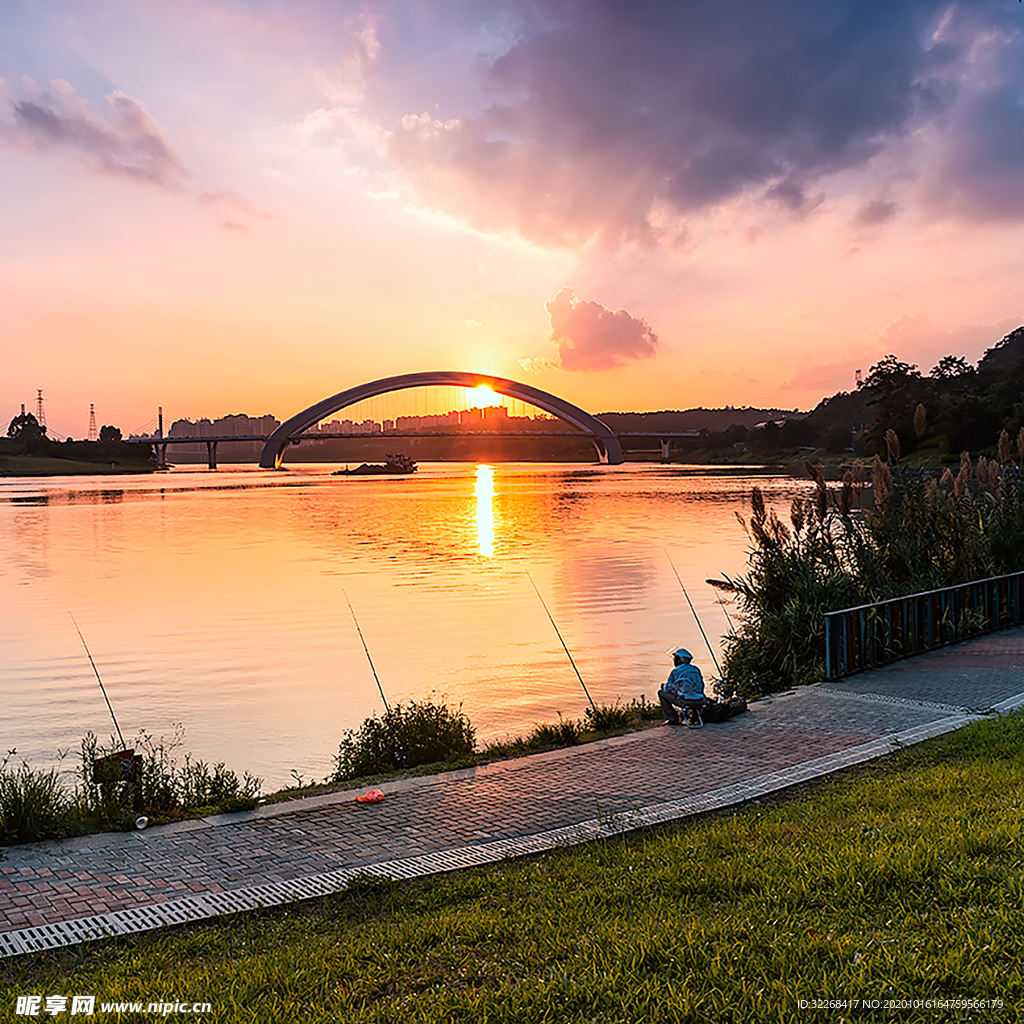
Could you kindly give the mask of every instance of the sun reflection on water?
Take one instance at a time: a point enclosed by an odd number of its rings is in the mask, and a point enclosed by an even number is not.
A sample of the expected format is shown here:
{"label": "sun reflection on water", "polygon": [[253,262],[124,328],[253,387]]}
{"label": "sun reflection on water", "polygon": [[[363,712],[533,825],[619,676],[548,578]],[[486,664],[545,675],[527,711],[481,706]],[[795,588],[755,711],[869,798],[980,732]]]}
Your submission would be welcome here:
{"label": "sun reflection on water", "polygon": [[493,506],[494,490],[494,468],[489,465],[477,465],[476,470],[475,488],[476,502],[476,520],[478,537],[479,553],[484,556],[490,558],[494,556],[495,525]]}

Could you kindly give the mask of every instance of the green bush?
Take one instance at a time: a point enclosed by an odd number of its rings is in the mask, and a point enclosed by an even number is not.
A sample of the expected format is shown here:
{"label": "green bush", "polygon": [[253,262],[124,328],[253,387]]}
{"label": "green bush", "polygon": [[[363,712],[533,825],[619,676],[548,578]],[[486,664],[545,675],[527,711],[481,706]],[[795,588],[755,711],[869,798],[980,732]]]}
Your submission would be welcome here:
{"label": "green bush", "polygon": [[448,762],[473,753],[475,749],[475,731],[461,707],[454,709],[445,704],[427,701],[410,701],[408,705],[394,704],[379,718],[375,715],[365,719],[359,730],[346,730],[335,759],[336,769],[331,781],[335,782],[429,764]]}
{"label": "green bush", "polygon": [[[752,515],[745,527],[752,542],[746,575],[707,582],[736,596],[741,610],[741,626],[725,639],[726,654],[723,671],[726,683],[750,697],[821,680],[825,670],[825,613],[889,598],[953,585],[1024,569],[1024,481],[1018,469],[980,458],[976,469],[964,452],[958,477],[947,471],[941,481],[912,479],[876,459],[873,475],[873,509],[859,508],[866,479],[863,469],[848,472],[839,490],[827,487],[821,467],[805,464],[816,485],[811,497],[792,502],[789,526],[767,509],[758,487],[751,494]],[[972,622],[956,624],[962,635],[970,634]]]}
{"label": "green bush", "polygon": [[486,757],[504,758],[525,756],[537,752],[577,745],[586,741],[588,733],[605,733],[628,729],[632,725],[663,717],[660,704],[649,704],[644,696],[625,703],[618,701],[612,705],[599,705],[585,709],[583,721],[564,719],[559,712],[559,722],[552,724],[546,723],[535,725],[531,733],[524,737],[494,741],[488,744],[484,753]]}
{"label": "green bush", "polygon": [[6,760],[0,768],[0,840],[5,844],[20,844],[61,837],[66,834],[67,795],[55,770],[34,770],[25,763],[15,770],[6,769]]}
{"label": "green bush", "polygon": [[93,768],[94,762],[122,748],[112,737],[107,745],[100,744],[91,731],[81,743],[80,785],[77,794],[78,813],[99,828],[130,828],[136,814],[141,813],[156,821],[178,818],[197,809],[213,808],[219,811],[232,811],[255,808],[263,781],[245,772],[242,781],[221,762],[211,767],[205,762],[195,761],[186,753],[180,765],[175,751],[183,744],[184,729],[177,723],[170,739],[141,732],[135,737],[134,748],[141,753],[136,783],[97,780]]}

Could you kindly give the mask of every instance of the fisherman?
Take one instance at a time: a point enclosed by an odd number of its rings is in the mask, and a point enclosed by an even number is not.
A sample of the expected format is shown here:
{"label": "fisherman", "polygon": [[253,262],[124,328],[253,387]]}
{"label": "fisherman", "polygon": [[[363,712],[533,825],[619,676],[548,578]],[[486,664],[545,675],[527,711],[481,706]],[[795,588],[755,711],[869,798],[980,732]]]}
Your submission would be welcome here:
{"label": "fisherman", "polygon": [[692,664],[692,655],[687,649],[680,647],[667,652],[673,657],[674,666],[663,688],[659,690],[658,695],[665,718],[665,724],[675,725],[684,724],[691,728],[701,728],[703,724],[701,710],[705,704],[704,683],[700,670]]}

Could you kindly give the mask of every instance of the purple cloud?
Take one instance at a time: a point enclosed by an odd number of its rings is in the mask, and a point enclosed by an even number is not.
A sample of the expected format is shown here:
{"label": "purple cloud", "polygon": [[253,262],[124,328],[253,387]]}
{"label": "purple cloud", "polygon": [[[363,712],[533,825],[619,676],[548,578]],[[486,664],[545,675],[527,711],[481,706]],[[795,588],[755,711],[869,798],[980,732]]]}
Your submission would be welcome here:
{"label": "purple cloud", "polygon": [[[825,197],[818,187],[830,173],[864,169],[875,155],[928,125],[949,145],[948,171],[967,211],[970,197],[1011,217],[1024,210],[1024,111],[1017,96],[1024,79],[1024,38],[1013,32],[1008,11],[990,0],[835,0],[780,0],[772,4],[719,0],[668,3],[657,0],[549,0],[541,6],[512,2],[523,27],[503,56],[482,63],[482,94],[496,97],[480,114],[446,119],[427,114],[406,116],[389,137],[390,152],[423,199],[486,229],[514,230],[545,244],[575,245],[588,240],[650,244],[659,241],[659,223],[709,210],[744,194],[774,202],[800,216],[810,213]],[[978,43],[995,36],[1002,38],[1004,75],[997,82],[986,79],[987,62],[995,59]],[[958,116],[970,67],[978,83],[974,119]],[[879,223],[893,212],[878,204],[864,211],[869,223]],[[982,136],[970,154],[957,143],[974,132]]]}
{"label": "purple cloud", "polygon": [[[951,112],[949,126],[939,143],[936,163],[928,180],[929,195],[938,207],[979,221],[1024,220],[1024,36],[1019,26],[1015,34],[993,33],[977,42],[971,68],[965,76],[959,101]],[[959,36],[969,38],[973,24],[955,26]]]}
{"label": "purple cloud", "polygon": [[895,217],[899,210],[899,204],[893,201],[874,199],[863,204],[854,217],[854,224],[859,227],[871,227],[885,223]]}
{"label": "purple cloud", "polygon": [[3,133],[9,140],[42,148],[58,149],[73,153],[100,174],[126,177],[173,190],[177,189],[188,171],[163,138],[159,124],[148,112],[142,103],[120,92],[109,94],[110,120],[104,120],[88,103],[66,92],[60,99],[45,93],[34,99],[13,102],[14,124]]}
{"label": "purple cloud", "polygon": [[558,365],[565,370],[596,370],[612,368],[634,360],[649,358],[656,354],[659,339],[646,320],[633,316],[623,309],[612,310],[597,302],[579,300],[572,288],[564,287],[545,306],[551,322],[551,339],[558,347]]}

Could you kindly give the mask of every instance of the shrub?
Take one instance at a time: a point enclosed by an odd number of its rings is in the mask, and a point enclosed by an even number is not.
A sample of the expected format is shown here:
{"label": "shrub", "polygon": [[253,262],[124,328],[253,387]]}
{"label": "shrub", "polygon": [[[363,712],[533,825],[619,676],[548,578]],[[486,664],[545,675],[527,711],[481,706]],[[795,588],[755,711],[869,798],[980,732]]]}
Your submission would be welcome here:
{"label": "shrub", "polygon": [[475,749],[475,731],[460,706],[456,709],[445,704],[427,701],[410,701],[408,705],[393,704],[379,719],[376,714],[366,719],[358,731],[347,730],[341,742],[335,761],[336,769],[332,778],[334,782],[440,762],[448,762],[473,753]]}
{"label": "shrub", "polygon": [[579,720],[563,719],[559,713],[559,720],[557,724],[541,724],[535,727],[534,731],[528,739],[528,743],[532,742],[539,747],[564,747],[577,745],[582,742],[583,729]]}
{"label": "shrub", "polygon": [[262,780],[245,772],[242,782],[222,761],[211,767],[203,761],[193,761],[190,754],[184,754],[184,763],[179,765],[176,752],[184,741],[184,729],[177,723],[171,738],[156,738],[142,731],[135,737],[134,748],[142,752],[136,783],[97,780],[93,770],[94,761],[122,749],[111,737],[108,746],[101,745],[90,731],[81,743],[80,786],[78,792],[79,813],[100,827],[129,828],[136,814],[140,813],[157,820],[180,817],[186,812],[206,808],[228,811],[251,809],[257,805]]}
{"label": "shrub", "polygon": [[223,812],[253,809],[258,802],[261,780],[245,772],[241,784],[235,772],[226,768],[224,762],[219,762],[211,769],[205,762],[192,760],[187,754],[179,775],[180,799],[183,808],[215,807]]}
{"label": "shrub", "polygon": [[55,770],[33,770],[25,763],[15,770],[6,769],[6,760],[0,768],[0,840],[5,844],[20,844],[61,837],[66,834],[65,818],[68,807],[68,798]]}

